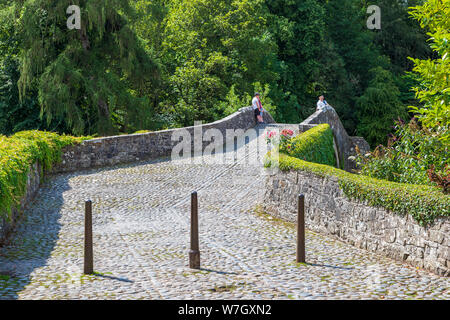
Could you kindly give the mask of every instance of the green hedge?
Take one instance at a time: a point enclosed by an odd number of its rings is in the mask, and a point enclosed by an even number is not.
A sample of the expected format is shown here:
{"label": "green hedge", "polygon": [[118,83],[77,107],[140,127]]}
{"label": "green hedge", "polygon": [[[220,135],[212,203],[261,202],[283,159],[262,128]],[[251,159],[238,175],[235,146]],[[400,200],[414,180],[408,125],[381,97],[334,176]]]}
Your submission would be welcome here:
{"label": "green hedge", "polygon": [[[283,154],[279,154],[279,167],[282,171],[299,170],[313,173],[322,177],[338,177],[338,182],[340,187],[348,198],[367,202],[370,206],[381,207],[400,214],[410,214],[421,225],[426,225],[433,222],[436,217],[443,216],[450,216],[450,195],[445,195],[439,188],[430,186],[399,183],[369,177],[350,173],[330,166],[308,162]],[[265,166],[269,167],[277,162],[272,160],[269,152],[265,159]]]}
{"label": "green hedge", "polygon": [[55,133],[38,131],[21,131],[9,137],[0,135],[0,217],[10,217],[12,207],[20,204],[21,197],[25,194],[28,172],[30,167],[34,162],[39,161],[43,167],[42,170],[49,170],[52,165],[60,161],[61,155],[61,149],[66,146],[78,143],[90,137],[76,137],[61,135]]}
{"label": "green hedge", "polygon": [[280,148],[280,152],[285,153],[293,157],[311,162],[333,166],[336,166],[335,154],[333,144],[333,134],[332,130],[328,124],[321,124],[291,139],[284,147]]}

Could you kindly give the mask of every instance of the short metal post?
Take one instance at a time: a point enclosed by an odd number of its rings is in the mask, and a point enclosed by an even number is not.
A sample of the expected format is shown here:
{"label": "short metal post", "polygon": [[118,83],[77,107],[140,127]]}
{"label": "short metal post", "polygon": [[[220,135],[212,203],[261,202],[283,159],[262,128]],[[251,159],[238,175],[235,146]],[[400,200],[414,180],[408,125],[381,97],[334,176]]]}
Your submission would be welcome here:
{"label": "short metal post", "polygon": [[84,260],[84,274],[94,274],[93,267],[93,251],[92,228],[92,202],[93,201],[89,200],[85,202],[85,237]]}
{"label": "short metal post", "polygon": [[301,194],[298,197],[298,208],[297,231],[297,252],[296,259],[297,263],[305,263],[305,226],[304,203],[304,196],[305,195]]}
{"label": "short metal post", "polygon": [[189,253],[189,264],[190,268],[195,269],[200,269],[200,255],[199,246],[198,223],[198,207],[197,192],[193,192],[191,195],[191,245]]}

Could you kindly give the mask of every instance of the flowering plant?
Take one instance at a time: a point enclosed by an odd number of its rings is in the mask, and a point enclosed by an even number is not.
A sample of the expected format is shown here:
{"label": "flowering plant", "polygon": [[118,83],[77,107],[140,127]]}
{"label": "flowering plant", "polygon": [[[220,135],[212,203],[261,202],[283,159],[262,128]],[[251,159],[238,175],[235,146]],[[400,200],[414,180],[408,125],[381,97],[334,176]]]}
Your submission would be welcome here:
{"label": "flowering plant", "polygon": [[288,129],[283,129],[279,136],[276,131],[271,131],[266,134],[266,140],[268,144],[271,144],[275,146],[279,146],[280,150],[281,151],[286,150],[291,148],[290,141],[291,140],[294,133],[292,130]]}
{"label": "flowering plant", "polygon": [[360,173],[369,177],[403,183],[429,185],[442,187],[442,191],[448,194],[450,191],[450,160],[448,156],[450,148],[442,139],[442,134],[432,131],[427,128],[420,125],[414,117],[408,124],[400,119],[396,122],[395,129],[395,133],[390,135],[387,146],[380,145],[373,151],[363,155],[356,149],[357,155],[350,158],[355,161],[361,169]]}
{"label": "flowering plant", "polygon": [[265,136],[267,143],[271,143],[275,141],[274,140],[277,134],[278,133],[274,131],[270,131],[269,133],[268,131],[266,135],[265,133]]}
{"label": "flowering plant", "polygon": [[285,130],[282,130],[281,134],[282,138],[289,139],[293,136],[294,132],[292,130],[288,129],[283,129]]}

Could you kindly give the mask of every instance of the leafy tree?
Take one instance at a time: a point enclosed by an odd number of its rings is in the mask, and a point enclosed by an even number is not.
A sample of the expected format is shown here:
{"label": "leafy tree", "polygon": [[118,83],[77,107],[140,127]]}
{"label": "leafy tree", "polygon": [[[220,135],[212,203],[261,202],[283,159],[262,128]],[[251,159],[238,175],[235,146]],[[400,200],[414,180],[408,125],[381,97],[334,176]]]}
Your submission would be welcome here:
{"label": "leafy tree", "polygon": [[0,6],[0,107],[0,134],[9,135],[18,131],[33,129],[45,129],[50,130],[65,131],[64,122],[59,119],[55,119],[48,126],[40,117],[40,109],[38,101],[37,91],[34,84],[22,101],[19,98],[19,90],[17,84],[20,76],[18,55],[19,53],[19,40],[17,32],[15,28],[14,9],[11,5],[11,1],[4,1]]}
{"label": "leafy tree", "polygon": [[414,118],[408,124],[403,121],[398,121],[395,126],[395,133],[390,137],[387,147],[380,145],[373,152],[366,155],[358,155],[358,162],[362,167],[361,174],[372,177],[396,182],[414,184],[423,184],[443,187],[444,192],[449,192],[450,172],[450,160],[448,156],[450,150],[450,146],[445,144],[431,131],[425,128],[421,128]]}
{"label": "leafy tree", "polygon": [[322,53],[325,29],[324,8],[315,0],[267,0],[266,4],[270,13],[268,17],[268,28],[276,41],[278,49],[277,53],[280,76],[276,86],[273,86],[271,96],[274,101],[278,106],[277,120],[282,122],[293,123],[299,122],[313,112],[316,99],[318,94],[316,87],[321,75],[321,65],[318,58]]}
{"label": "leafy tree", "polygon": [[388,134],[390,133],[392,125],[396,119],[401,118],[405,119],[408,116],[406,108],[401,102],[399,98],[400,92],[396,86],[390,72],[379,67],[371,70],[373,77],[368,87],[362,96],[358,98],[356,105],[357,107],[357,116],[359,120],[357,128],[357,133],[362,136],[373,146],[387,142]]}
{"label": "leafy tree", "polygon": [[374,36],[374,42],[383,54],[389,57],[390,63],[388,68],[393,73],[395,82],[400,91],[400,100],[405,104],[409,105],[411,104],[418,105],[419,103],[415,98],[414,93],[410,88],[418,84],[413,78],[404,71],[411,71],[413,67],[413,62],[408,57],[423,59],[431,58],[433,54],[426,41],[426,32],[421,28],[419,23],[412,18],[408,12],[408,8],[424,2],[424,0],[378,0],[376,1],[366,1],[365,7],[374,4],[380,7],[382,15],[382,21],[381,30],[375,30],[372,32]]}
{"label": "leafy tree", "polygon": [[373,152],[367,156],[360,156],[363,174],[378,178],[407,183],[437,185],[443,188],[443,193],[448,193],[450,189],[449,132],[449,97],[448,92],[449,84],[448,45],[450,13],[450,5],[448,1],[430,0],[421,5],[412,8],[411,14],[420,22],[422,27],[427,28],[433,42],[431,47],[440,58],[423,60],[411,58],[415,65],[414,69],[419,85],[413,89],[423,106],[409,107],[419,117],[419,123],[414,119],[407,124],[401,122],[396,126],[397,132],[389,139],[388,147],[380,146]]}
{"label": "leafy tree", "polygon": [[[407,6],[420,4],[424,0],[338,0],[99,0],[0,0],[0,131],[8,133],[24,128],[42,128],[80,134],[103,134],[190,125],[196,120],[213,121],[249,104],[254,91],[262,92],[263,103],[279,122],[299,122],[313,112],[318,94],[326,94],[328,102],[335,107],[349,134],[368,134],[372,144],[384,141],[395,117],[404,111],[402,104],[418,104],[409,88],[414,85],[433,93],[430,84],[437,74],[428,72],[429,78],[421,82],[404,73],[412,68],[413,62],[406,59],[407,54],[423,60],[431,56],[418,23],[407,16]],[[74,3],[82,8],[82,30],[67,30],[65,9]],[[382,29],[377,31],[366,29],[368,4],[378,4],[382,10]],[[439,78],[445,77],[445,66]],[[424,71],[425,64],[415,71]],[[447,94],[441,86],[443,98]]]}
{"label": "leafy tree", "polygon": [[1,63],[0,68],[0,133],[3,134],[8,135],[18,131],[32,129],[42,129],[42,122],[39,116],[40,110],[37,99],[37,93],[33,90],[21,103],[19,100],[19,94],[17,84],[19,78],[18,63],[17,59],[10,57],[5,57]]}
{"label": "leafy tree", "polygon": [[[158,75],[158,66],[145,51],[142,43],[130,27],[128,20],[133,18],[134,12],[128,0],[81,0],[77,1],[65,0],[56,1],[44,0],[24,0],[15,2],[21,46],[20,58],[21,64],[19,86],[21,95],[25,96],[28,89],[36,82],[43,114],[49,123],[54,117],[64,117],[72,131],[77,134],[90,133],[110,134],[119,131],[129,132],[149,126],[151,113],[148,100],[144,95],[156,82]],[[68,6],[74,4],[79,5],[82,11],[81,30],[68,30],[66,23],[67,17],[65,13]]]}
{"label": "leafy tree", "polygon": [[413,57],[423,59],[430,57],[432,52],[426,42],[426,34],[418,22],[411,18],[408,11],[409,7],[418,5],[425,0],[377,0],[375,1],[366,1],[365,7],[372,5],[376,5],[380,7],[382,16],[381,17],[382,21],[381,30],[377,30],[372,32],[374,36],[374,42],[384,55],[388,56],[391,62],[390,69],[396,75],[402,74],[406,71],[412,70],[413,64],[407,57]]}
{"label": "leafy tree", "polygon": [[137,17],[133,23],[134,29],[139,36],[143,39],[146,44],[146,49],[153,52],[156,55],[160,54],[161,45],[163,40],[163,34],[166,24],[166,18],[169,12],[169,8],[170,0],[136,0],[132,2],[137,13]]}
{"label": "leafy tree", "polygon": [[327,45],[320,60],[324,66],[320,79],[324,92],[328,97],[328,102],[334,106],[348,132],[353,135],[360,120],[357,116],[357,111],[356,99],[363,94],[373,75],[368,71],[378,66],[386,67],[388,62],[382,58],[373,42],[373,32],[367,29],[366,23],[367,17],[366,11],[368,7],[362,7],[360,0],[343,0],[339,1],[324,1],[325,14],[322,19],[326,22],[326,37]]}
{"label": "leafy tree", "polygon": [[266,31],[265,8],[262,0],[238,0],[234,1],[212,0],[175,0],[171,1],[164,34],[162,58],[169,75],[170,93],[168,99],[162,102],[166,110],[172,108],[178,118],[177,122],[182,125],[191,125],[195,118],[207,121],[213,120],[223,115],[220,109],[221,103],[234,85],[235,94],[242,97],[248,94],[253,94],[253,83],[258,82],[266,84],[273,83],[278,76],[275,69],[276,53],[276,47],[270,34]]}
{"label": "leafy tree", "polygon": [[[241,98],[235,91],[235,86],[233,85],[230,90],[228,94],[226,95],[225,100],[219,103],[219,110],[223,110],[225,116],[229,115],[237,111],[244,106],[250,106],[253,97],[249,94],[244,94]],[[254,92],[260,92],[260,99],[264,109],[272,115],[276,114],[277,108],[276,106],[270,97],[271,90],[269,84],[263,85],[258,82],[253,84]]]}
{"label": "leafy tree", "polygon": [[235,87],[235,85],[232,85],[231,88],[225,98],[225,100],[220,102],[219,105],[219,109],[222,110],[224,115],[227,116],[237,111],[244,106],[245,106],[250,103],[248,103],[253,98],[248,94],[247,94],[243,97],[239,96],[236,92]]}
{"label": "leafy tree", "polygon": [[384,62],[378,59],[380,55],[373,43],[373,32],[367,29],[366,22],[367,17],[366,12],[366,8],[361,8],[359,4],[359,0],[344,0],[340,1],[327,1],[326,8],[326,17],[327,32],[334,44],[334,48],[342,58],[345,64],[347,72],[355,87],[355,94],[360,94],[367,85],[371,78],[367,71]]}
{"label": "leafy tree", "polygon": [[158,85],[150,88],[146,95],[150,102],[155,113],[153,119],[155,120],[156,128],[164,128],[172,127],[176,121],[176,116],[173,108],[169,108],[162,106],[161,101],[168,101],[171,90],[169,79],[170,76],[165,65],[161,63],[163,56],[162,43],[164,40],[164,33],[167,22],[167,16],[169,12],[171,0],[137,0],[133,2],[138,17],[133,21],[133,28],[139,37],[143,39],[147,53],[157,61],[160,67],[159,80]]}
{"label": "leafy tree", "polygon": [[446,144],[450,144],[450,59],[449,55],[450,51],[450,1],[430,0],[422,5],[412,8],[411,15],[420,22],[421,26],[429,30],[429,35],[432,41],[431,48],[439,55],[438,59],[430,60],[432,59],[423,60],[411,58],[415,65],[413,71],[417,74],[417,79],[420,83],[414,90],[418,99],[424,105],[419,107],[415,106],[409,107],[415,113],[423,125],[431,129],[441,136],[441,138]]}

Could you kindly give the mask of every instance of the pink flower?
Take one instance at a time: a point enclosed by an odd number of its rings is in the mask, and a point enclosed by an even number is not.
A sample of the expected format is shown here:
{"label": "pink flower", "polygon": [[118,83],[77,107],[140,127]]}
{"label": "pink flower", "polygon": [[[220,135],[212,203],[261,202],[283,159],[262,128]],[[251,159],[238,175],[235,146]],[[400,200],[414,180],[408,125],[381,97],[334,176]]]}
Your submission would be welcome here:
{"label": "pink flower", "polygon": [[291,136],[293,135],[293,131],[289,129],[286,129],[282,130],[281,134],[284,136]]}

